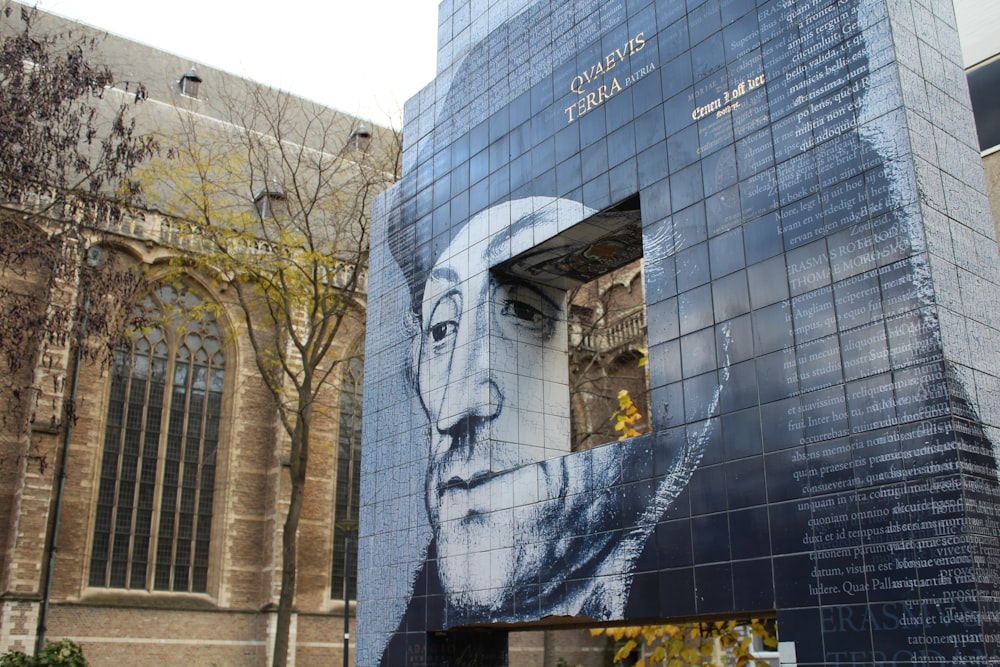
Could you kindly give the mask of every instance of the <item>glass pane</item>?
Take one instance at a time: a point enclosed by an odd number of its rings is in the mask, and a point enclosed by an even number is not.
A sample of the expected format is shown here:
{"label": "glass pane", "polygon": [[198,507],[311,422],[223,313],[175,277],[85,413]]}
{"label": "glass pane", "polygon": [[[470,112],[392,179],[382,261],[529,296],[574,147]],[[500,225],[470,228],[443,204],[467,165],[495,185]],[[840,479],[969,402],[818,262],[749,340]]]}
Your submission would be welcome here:
{"label": "glass pane", "polygon": [[[189,369],[188,363],[182,362],[179,355],[175,366],[174,379],[174,384],[175,390],[186,388],[187,384],[187,376]],[[175,409],[183,409],[183,405],[179,408],[175,405]]]}
{"label": "glass pane", "polygon": [[980,145],[980,149],[984,151],[1000,144],[1000,57],[974,68],[967,73],[971,101],[975,119]]}
{"label": "glass pane", "polygon": [[219,351],[221,346],[220,342],[217,338],[213,337],[209,337],[204,339],[203,343],[206,350],[209,354],[213,356]]}
{"label": "glass pane", "polygon": [[207,589],[207,567],[197,566],[193,570],[193,579],[191,587],[191,591],[204,593]]}
{"label": "glass pane", "polygon": [[[338,438],[338,459],[336,477],[334,518],[336,522],[347,520],[357,521],[359,501],[362,406],[361,396],[362,376],[362,363],[359,357],[354,357],[344,368],[340,396],[340,420]],[[356,531],[346,531],[335,528],[331,578],[331,596],[340,599],[346,594],[350,599],[356,599]],[[345,551],[346,546],[350,547],[350,560],[348,564]],[[345,568],[347,573],[345,590]]]}
{"label": "glass pane", "polygon": [[[144,410],[148,401],[150,369],[150,337],[154,330],[135,340],[135,350],[123,345],[116,350],[115,364],[109,396],[101,469],[101,478],[98,490],[90,575],[88,580],[91,585],[119,587],[144,586],[148,544],[148,524],[152,508],[152,484],[155,477],[155,442],[158,429],[158,407],[154,404],[144,425]],[[142,446],[150,419],[154,423],[153,444],[154,459],[152,465],[142,454]],[[155,381],[152,386],[154,403],[162,402],[161,395],[155,392]]]}

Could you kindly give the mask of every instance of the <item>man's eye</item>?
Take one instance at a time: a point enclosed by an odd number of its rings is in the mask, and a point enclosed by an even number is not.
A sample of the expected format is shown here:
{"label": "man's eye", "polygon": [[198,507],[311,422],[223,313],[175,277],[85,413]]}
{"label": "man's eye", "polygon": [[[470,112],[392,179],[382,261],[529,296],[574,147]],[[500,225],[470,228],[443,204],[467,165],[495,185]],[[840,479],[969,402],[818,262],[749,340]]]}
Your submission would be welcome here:
{"label": "man's eye", "polygon": [[528,322],[533,322],[542,317],[541,311],[533,306],[527,303],[513,299],[507,299],[500,313],[506,316],[512,315],[518,319]]}
{"label": "man's eye", "polygon": [[445,339],[447,336],[455,331],[457,327],[456,323],[452,321],[448,321],[432,325],[430,329],[430,337],[433,342],[439,342]]}
{"label": "man's eye", "polygon": [[437,354],[444,352],[442,348],[448,344],[449,338],[453,339],[457,335],[458,325],[461,315],[461,300],[455,293],[448,293],[441,297],[433,306],[424,323],[426,340],[432,345],[432,350]]}
{"label": "man's eye", "polygon": [[539,288],[517,281],[497,284],[493,297],[497,306],[497,313],[500,326],[515,327],[506,333],[513,336],[515,330],[540,340],[547,340],[552,334],[561,314],[561,308],[558,302],[552,299]]}

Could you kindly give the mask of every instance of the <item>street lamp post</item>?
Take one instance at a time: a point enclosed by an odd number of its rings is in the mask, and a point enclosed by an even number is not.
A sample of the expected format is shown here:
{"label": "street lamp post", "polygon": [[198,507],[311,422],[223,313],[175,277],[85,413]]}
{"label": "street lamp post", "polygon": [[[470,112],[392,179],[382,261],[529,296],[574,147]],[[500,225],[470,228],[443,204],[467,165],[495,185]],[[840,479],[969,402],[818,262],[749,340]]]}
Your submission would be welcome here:
{"label": "street lamp post", "polygon": [[350,637],[349,620],[349,581],[351,546],[351,536],[358,526],[358,520],[343,520],[335,522],[335,527],[344,531],[344,569],[343,584],[344,606],[344,634],[343,657],[343,667],[348,667],[349,663],[349,641]]}

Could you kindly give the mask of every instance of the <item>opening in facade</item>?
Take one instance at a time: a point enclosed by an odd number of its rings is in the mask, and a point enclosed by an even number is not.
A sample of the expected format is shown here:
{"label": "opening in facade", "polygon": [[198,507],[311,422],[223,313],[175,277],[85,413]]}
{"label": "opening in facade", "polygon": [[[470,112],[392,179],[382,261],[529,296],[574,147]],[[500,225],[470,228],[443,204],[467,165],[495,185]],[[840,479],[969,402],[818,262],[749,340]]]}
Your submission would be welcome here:
{"label": "opening in facade", "polygon": [[623,433],[615,430],[614,414],[619,408],[619,392],[625,390],[642,417],[632,425],[639,433],[648,432],[649,392],[645,367],[642,363],[647,348],[645,305],[642,270],[642,240],[639,196],[635,195],[570,227],[544,243],[505,262],[497,271],[565,290],[569,394],[572,450],[586,449],[618,439]]}

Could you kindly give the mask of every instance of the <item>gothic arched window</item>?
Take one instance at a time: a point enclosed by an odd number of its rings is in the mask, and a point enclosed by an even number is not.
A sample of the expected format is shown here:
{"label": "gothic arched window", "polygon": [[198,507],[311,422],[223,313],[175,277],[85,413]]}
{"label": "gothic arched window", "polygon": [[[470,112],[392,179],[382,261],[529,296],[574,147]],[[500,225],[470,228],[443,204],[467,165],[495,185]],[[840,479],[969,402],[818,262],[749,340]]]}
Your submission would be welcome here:
{"label": "gothic arched window", "polygon": [[190,291],[162,285],[144,300],[142,307],[153,316],[149,321],[166,323],[134,332],[132,338],[117,348],[112,374],[88,584],[98,587],[184,592],[207,592],[213,501],[225,362],[218,323],[202,306],[202,300]]}

